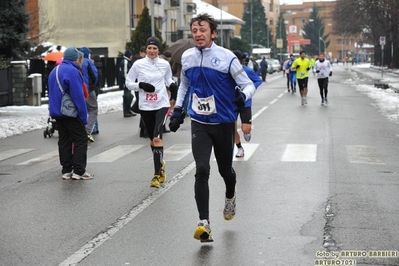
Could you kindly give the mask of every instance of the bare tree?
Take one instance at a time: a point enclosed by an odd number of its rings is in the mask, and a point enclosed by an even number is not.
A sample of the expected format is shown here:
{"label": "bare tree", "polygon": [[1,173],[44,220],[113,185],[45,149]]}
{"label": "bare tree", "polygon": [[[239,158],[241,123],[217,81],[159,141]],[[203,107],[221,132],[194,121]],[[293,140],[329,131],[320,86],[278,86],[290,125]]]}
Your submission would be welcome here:
{"label": "bare tree", "polygon": [[353,36],[360,36],[361,40],[360,42],[367,42],[374,45],[375,62],[381,62],[381,46],[379,42],[381,36],[386,36],[386,48],[390,48],[384,50],[384,56],[390,67],[398,67],[399,50],[398,29],[399,17],[398,13],[399,5],[399,0],[338,0],[336,4],[334,20],[334,31],[342,35]]}
{"label": "bare tree", "polygon": [[38,6],[32,6],[29,11],[31,24],[30,25],[31,29],[30,30],[31,35],[27,36],[27,40],[33,43],[37,44],[40,42],[44,42],[48,40],[56,37],[56,28],[55,24],[50,22],[48,16],[46,16],[46,12],[41,12],[43,9],[43,5],[40,0]]}

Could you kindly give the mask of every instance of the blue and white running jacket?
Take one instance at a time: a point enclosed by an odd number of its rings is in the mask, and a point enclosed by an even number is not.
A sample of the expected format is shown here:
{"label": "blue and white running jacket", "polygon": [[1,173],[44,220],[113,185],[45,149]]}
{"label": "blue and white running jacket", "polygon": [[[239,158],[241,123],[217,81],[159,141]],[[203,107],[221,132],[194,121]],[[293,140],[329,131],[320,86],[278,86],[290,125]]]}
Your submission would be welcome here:
{"label": "blue and white running jacket", "polygon": [[185,51],[182,56],[182,62],[181,83],[179,87],[176,106],[182,106],[186,93],[189,93],[188,113],[192,120],[202,123],[209,124],[230,123],[234,123],[238,117],[237,108],[233,101],[236,98],[235,91],[236,86],[240,87],[248,101],[256,91],[253,83],[248,77],[239,61],[232,52],[213,43],[211,47],[199,50],[196,46]]}

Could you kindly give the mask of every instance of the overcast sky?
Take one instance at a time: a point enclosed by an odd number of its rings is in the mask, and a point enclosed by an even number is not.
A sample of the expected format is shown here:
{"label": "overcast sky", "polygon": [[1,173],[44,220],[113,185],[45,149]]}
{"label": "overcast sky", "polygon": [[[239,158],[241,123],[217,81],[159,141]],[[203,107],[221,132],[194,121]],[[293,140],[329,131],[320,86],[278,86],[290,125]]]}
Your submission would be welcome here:
{"label": "overcast sky", "polygon": [[286,5],[294,4],[302,4],[304,2],[313,2],[330,1],[336,1],[334,0],[280,0],[280,4],[288,4]]}

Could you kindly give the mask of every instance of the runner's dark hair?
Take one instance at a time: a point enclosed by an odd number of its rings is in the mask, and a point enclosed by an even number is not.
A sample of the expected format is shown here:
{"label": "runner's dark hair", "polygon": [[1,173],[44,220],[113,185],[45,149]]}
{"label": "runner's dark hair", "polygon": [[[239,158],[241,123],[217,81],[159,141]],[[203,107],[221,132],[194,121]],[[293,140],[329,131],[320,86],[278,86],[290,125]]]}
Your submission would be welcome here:
{"label": "runner's dark hair", "polygon": [[196,17],[192,18],[190,24],[190,29],[192,28],[192,24],[195,22],[198,22],[199,25],[201,25],[201,22],[205,21],[209,23],[211,31],[211,33],[216,32],[217,34],[217,28],[218,24],[212,16],[206,13],[202,13]]}

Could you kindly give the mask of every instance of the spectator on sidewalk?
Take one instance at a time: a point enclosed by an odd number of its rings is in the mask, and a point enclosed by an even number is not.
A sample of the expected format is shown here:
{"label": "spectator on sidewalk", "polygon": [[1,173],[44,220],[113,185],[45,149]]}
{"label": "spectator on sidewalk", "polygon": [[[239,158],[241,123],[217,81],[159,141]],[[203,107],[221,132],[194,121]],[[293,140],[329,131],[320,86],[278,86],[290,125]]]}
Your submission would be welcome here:
{"label": "spectator on sidewalk", "polygon": [[126,50],[124,54],[124,56],[120,64],[118,74],[119,72],[119,88],[124,91],[123,92],[123,117],[129,117],[136,116],[136,114],[131,110],[132,104],[134,97],[130,90],[127,89],[125,84],[126,78],[127,75],[132,65],[132,59],[133,55],[131,51],[130,50]]}
{"label": "spectator on sidewalk", "polygon": [[89,97],[86,102],[88,110],[88,123],[86,127],[87,136],[90,143],[95,141],[91,134],[93,130],[95,124],[97,120],[98,112],[98,108],[97,95],[95,91],[96,86],[98,81],[98,72],[93,62],[90,58],[91,50],[86,47],[79,48],[84,55],[83,63],[81,68],[82,68],[85,83],[87,84],[89,92]]}
{"label": "spectator on sidewalk", "polygon": [[[64,58],[60,65],[53,69],[49,76],[48,84],[49,88],[49,108],[50,116],[56,120],[59,134],[58,147],[60,163],[62,167],[62,179],[92,179],[94,176],[86,172],[87,158],[87,137],[86,126],[88,122],[88,112],[83,90],[84,78],[80,72],[80,68],[78,64],[79,52],[75,47],[68,47],[64,53]],[[69,95],[77,110],[77,117],[72,117],[66,116],[61,113],[61,105],[63,92]]]}

